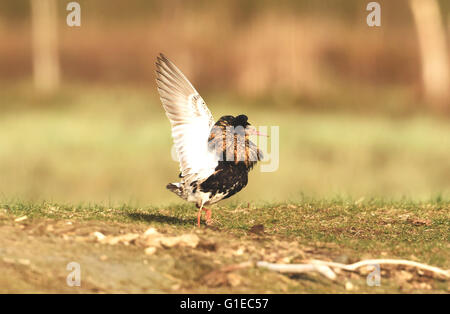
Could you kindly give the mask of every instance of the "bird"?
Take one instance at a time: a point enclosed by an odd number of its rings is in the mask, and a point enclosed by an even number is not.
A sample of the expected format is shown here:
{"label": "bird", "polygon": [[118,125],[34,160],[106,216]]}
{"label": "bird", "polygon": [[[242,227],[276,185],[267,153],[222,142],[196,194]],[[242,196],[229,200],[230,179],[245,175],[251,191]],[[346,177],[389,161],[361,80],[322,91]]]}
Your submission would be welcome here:
{"label": "bird", "polygon": [[171,125],[171,132],[180,168],[180,182],[166,184],[166,188],[188,202],[194,203],[198,209],[197,216],[197,226],[200,226],[202,213],[204,210],[207,225],[213,224],[211,218],[212,214],[211,210],[205,207],[230,197],[242,190],[248,184],[248,174],[258,161],[263,160],[263,152],[249,139],[249,135],[268,136],[259,132],[248,121],[248,116],[241,114],[236,116],[226,115],[215,121],[204,100],[187,78],[164,54],[160,53],[156,60],[156,82],[160,100]]}

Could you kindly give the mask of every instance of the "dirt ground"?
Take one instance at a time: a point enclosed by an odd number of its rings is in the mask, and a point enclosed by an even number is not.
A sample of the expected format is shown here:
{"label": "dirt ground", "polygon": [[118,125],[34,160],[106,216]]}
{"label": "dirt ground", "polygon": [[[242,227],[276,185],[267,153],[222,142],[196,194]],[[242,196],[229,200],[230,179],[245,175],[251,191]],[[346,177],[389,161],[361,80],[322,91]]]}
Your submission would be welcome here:
{"label": "dirt ground", "polygon": [[[209,292],[268,293],[365,292],[369,293],[390,292],[400,293],[421,292],[450,292],[449,281],[425,271],[402,267],[382,266],[380,286],[368,286],[365,280],[369,271],[363,269],[356,273],[340,271],[336,280],[330,280],[317,273],[294,275],[281,274],[243,264],[260,260],[278,263],[296,263],[311,259],[318,259],[348,263],[357,261],[358,252],[334,243],[316,242],[306,245],[295,238],[275,236],[264,230],[264,226],[256,224],[245,233],[238,233],[219,227],[194,227],[191,221],[181,218],[152,214],[145,216],[146,222],[136,223],[95,220],[59,219],[11,215],[2,213],[0,217],[0,292],[5,293],[199,293]],[[66,268],[71,261],[80,264],[80,286],[69,286],[66,281],[72,270]],[[160,225],[157,220],[165,220]],[[180,228],[180,224],[190,225]]]}

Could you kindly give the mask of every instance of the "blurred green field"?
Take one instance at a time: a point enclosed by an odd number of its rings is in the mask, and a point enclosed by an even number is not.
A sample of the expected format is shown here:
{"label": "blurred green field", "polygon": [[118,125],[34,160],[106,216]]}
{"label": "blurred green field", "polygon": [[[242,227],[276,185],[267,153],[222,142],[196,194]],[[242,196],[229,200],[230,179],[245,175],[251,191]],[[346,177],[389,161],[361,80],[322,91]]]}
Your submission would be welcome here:
{"label": "blurred green field", "polygon": [[[157,205],[180,201],[177,197],[165,189],[166,183],[177,180],[178,164],[170,158],[171,141],[169,124],[164,114],[153,86],[143,88],[66,85],[58,94],[51,96],[36,96],[25,84],[0,92],[3,103],[0,119],[0,191],[3,199],[38,200],[51,200],[61,202],[101,202]],[[435,116],[415,115],[400,118],[374,115],[353,115],[345,113],[324,113],[306,112],[294,109],[272,110],[269,104],[261,104],[261,108],[241,100],[206,94],[204,97],[216,119],[225,114],[247,114],[252,125],[280,126],[280,157],[279,170],[262,173],[259,166],[252,171],[248,187],[230,200],[234,202],[296,201],[308,196],[319,198],[349,197],[355,199],[377,197],[388,199],[411,199],[415,200],[448,199],[450,188],[450,125],[447,119]]]}

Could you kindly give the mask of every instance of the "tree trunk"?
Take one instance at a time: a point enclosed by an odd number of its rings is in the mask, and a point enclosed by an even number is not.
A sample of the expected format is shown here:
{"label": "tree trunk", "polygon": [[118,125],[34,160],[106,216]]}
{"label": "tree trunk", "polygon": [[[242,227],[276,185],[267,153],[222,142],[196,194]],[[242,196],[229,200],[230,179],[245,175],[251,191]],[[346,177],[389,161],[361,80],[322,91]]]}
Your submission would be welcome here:
{"label": "tree trunk", "polygon": [[32,49],[33,73],[34,85],[37,91],[46,93],[54,91],[59,87],[60,73],[58,52],[57,21],[57,4],[56,0],[31,0]]}
{"label": "tree trunk", "polygon": [[439,111],[444,111],[449,109],[450,97],[450,80],[448,54],[446,41],[445,30],[439,9],[439,3],[435,0],[410,0],[410,4],[418,35],[421,56],[422,68],[422,77],[426,98],[429,104]]}

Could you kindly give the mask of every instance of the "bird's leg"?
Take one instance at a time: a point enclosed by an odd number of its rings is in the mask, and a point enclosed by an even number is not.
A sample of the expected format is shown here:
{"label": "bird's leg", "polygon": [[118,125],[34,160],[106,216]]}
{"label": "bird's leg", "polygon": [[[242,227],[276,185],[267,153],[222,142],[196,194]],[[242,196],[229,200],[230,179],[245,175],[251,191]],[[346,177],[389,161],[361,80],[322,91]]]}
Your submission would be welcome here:
{"label": "bird's leg", "polygon": [[203,209],[206,213],[206,224],[209,225],[212,223],[211,217],[212,213],[210,209],[204,208]]}
{"label": "bird's leg", "polygon": [[197,226],[200,227],[201,216],[203,208],[203,204],[202,206],[198,207],[199,208],[197,218]]}
{"label": "bird's leg", "polygon": [[212,221],[211,218],[212,213],[210,209],[204,208],[202,204],[200,207],[197,206],[199,209],[197,217],[197,226],[200,227],[201,219],[202,210],[206,212],[206,223],[207,225],[211,224]]}

